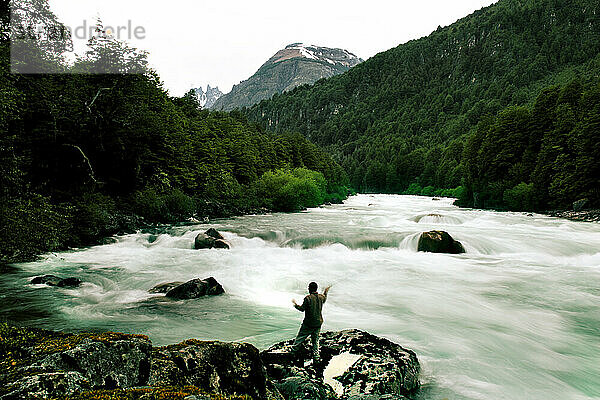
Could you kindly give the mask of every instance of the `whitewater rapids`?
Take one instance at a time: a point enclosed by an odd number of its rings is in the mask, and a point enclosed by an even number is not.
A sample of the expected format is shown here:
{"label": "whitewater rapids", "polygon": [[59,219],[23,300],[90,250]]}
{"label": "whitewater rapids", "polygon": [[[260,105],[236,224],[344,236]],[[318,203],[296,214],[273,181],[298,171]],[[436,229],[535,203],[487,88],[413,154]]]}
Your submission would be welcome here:
{"label": "whitewater rapids", "polygon": [[[423,387],[417,399],[600,399],[600,224],[567,221],[536,214],[490,212],[455,208],[450,199],[384,195],[358,195],[343,203],[293,214],[254,215],[221,220],[206,225],[176,226],[114,238],[113,243],[44,256],[39,262],[18,264],[14,272],[0,275],[0,318],[24,325],[67,331],[111,330],[149,335],[155,345],[174,343],[189,338],[248,341],[262,348],[295,335],[303,315],[292,308],[291,298],[302,299],[309,281],[334,285],[324,309],[325,330],[359,328],[390,339],[415,351],[421,361]],[[173,301],[146,291],[159,283],[214,276],[225,288],[226,295],[187,301]],[[432,229],[445,230],[464,245],[467,254],[455,255],[417,253],[418,234]],[[192,250],[195,235],[211,227],[220,230],[232,246],[231,250]],[[43,274],[78,277],[85,282],[79,289],[61,289],[29,284],[31,277]]]}

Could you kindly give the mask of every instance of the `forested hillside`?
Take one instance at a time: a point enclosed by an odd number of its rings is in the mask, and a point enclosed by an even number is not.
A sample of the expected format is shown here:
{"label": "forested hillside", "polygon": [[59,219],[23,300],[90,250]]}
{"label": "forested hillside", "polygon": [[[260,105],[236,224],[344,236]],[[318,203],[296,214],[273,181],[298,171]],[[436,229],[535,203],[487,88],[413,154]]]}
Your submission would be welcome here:
{"label": "forested hillside", "polygon": [[120,231],[139,227],[140,223],[175,222],[194,217],[233,215],[265,207],[288,211],[343,199],[347,194],[345,173],[331,158],[300,135],[267,133],[238,113],[202,111],[192,93],[180,98],[168,97],[157,74],[147,68],[143,74],[89,74],[108,64],[126,69],[134,54],[137,66],[145,66],[145,55],[116,41],[98,40],[90,42],[90,51],[72,66],[62,65],[56,57],[39,51],[39,61],[73,73],[32,75],[11,74],[9,67],[9,41],[4,37],[0,47],[0,247],[0,261],[25,259],[37,253],[76,245],[87,244]]}
{"label": "forested hillside", "polygon": [[581,199],[596,201],[600,198],[600,87],[599,83],[585,90],[579,81],[575,80],[562,87],[555,86],[543,91],[531,107],[512,106],[507,108],[494,117],[486,117],[480,123],[475,133],[467,139],[464,156],[465,178],[470,193],[474,194],[472,201],[465,199],[467,205],[495,207],[505,207],[515,210],[529,210],[538,208],[542,205],[558,209]]}
{"label": "forested hillside", "polygon": [[[537,209],[566,206],[574,199],[587,196],[598,205],[598,193],[577,185],[559,190],[572,184],[571,178],[580,173],[573,169],[564,175],[562,184],[552,183],[548,168],[560,169],[567,159],[580,166],[597,156],[597,138],[592,147],[584,147],[571,143],[570,147],[550,151],[544,136],[556,131],[566,107],[570,107],[571,125],[562,127],[569,141],[575,142],[589,132],[596,116],[586,108],[599,81],[600,57],[600,3],[589,0],[501,0],[496,4],[478,11],[445,28],[439,28],[428,37],[412,41],[377,55],[342,75],[274,97],[244,111],[249,118],[276,132],[295,130],[328,149],[349,173],[352,186],[361,191],[404,192],[412,183],[412,188],[452,188],[465,185],[463,204],[514,208],[514,202],[505,203],[503,190],[521,183],[539,185],[534,202],[516,208]],[[494,124],[499,124],[518,112],[527,114],[527,123],[540,125],[527,127],[529,136],[538,138],[529,144],[525,166],[518,155],[473,163],[474,147]],[[560,100],[546,104],[542,101],[549,93],[543,89],[555,85],[569,88],[582,103],[570,103]],[[501,146],[510,146],[508,137],[515,137],[513,126],[496,127],[496,136],[504,140],[489,140],[488,147],[480,151],[489,156]],[[505,163],[497,170],[498,174],[521,169],[499,185],[495,163]],[[472,168],[492,169],[473,174]],[[517,105],[526,108],[502,110]],[[591,125],[585,125],[580,118],[585,118]],[[532,106],[542,91],[541,99]],[[558,93],[562,88],[548,90]]]}

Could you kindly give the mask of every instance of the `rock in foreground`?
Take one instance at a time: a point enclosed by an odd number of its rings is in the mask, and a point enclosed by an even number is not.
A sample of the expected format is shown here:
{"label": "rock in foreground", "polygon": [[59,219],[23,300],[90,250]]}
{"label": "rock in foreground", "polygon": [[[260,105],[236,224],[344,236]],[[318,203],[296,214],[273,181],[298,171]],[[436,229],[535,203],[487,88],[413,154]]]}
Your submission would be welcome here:
{"label": "rock in foreground", "polygon": [[431,231],[422,233],[418,242],[418,251],[426,252],[439,253],[458,254],[465,253],[465,250],[463,246],[460,242],[455,240],[445,231]]}
{"label": "rock in foreground", "polygon": [[56,397],[70,395],[77,391],[96,389],[110,389],[146,385],[149,377],[150,367],[151,343],[147,337],[139,335],[129,335],[111,332],[100,334],[85,334],[75,335],[36,329],[18,328],[0,324],[0,399],[18,399]]}
{"label": "rock in foreground", "polygon": [[[212,277],[204,279],[194,279],[179,285],[171,289],[166,292],[166,297],[180,300],[191,299],[207,296],[219,295],[224,293],[223,287]],[[164,284],[159,286],[165,287],[167,285]],[[158,288],[156,287],[150,290]]]}
{"label": "rock in foreground", "polygon": [[259,351],[252,345],[245,343],[208,342],[191,339],[179,344],[157,348],[153,352],[153,359],[149,382],[153,386],[174,386],[181,387],[189,385],[199,387],[212,393],[227,394],[247,395],[256,400],[265,399],[282,399],[278,391],[274,389],[267,377],[265,369],[260,359]]}
{"label": "rock in foreground", "polygon": [[[390,341],[359,330],[347,330],[339,332],[326,332],[321,334],[321,364],[312,365],[307,344],[298,361],[292,360],[290,355],[292,340],[276,344],[261,354],[262,359],[266,366],[268,374],[284,397],[288,399],[320,399],[341,398],[368,399],[399,398],[418,389],[420,365],[414,352]],[[328,376],[329,372],[339,366],[330,364],[342,363],[344,368],[334,376]],[[320,377],[325,377],[325,383]]]}
{"label": "rock in foreground", "polygon": [[0,323],[0,400],[54,398],[79,400],[98,399],[130,400],[137,399],[182,399],[186,398],[236,400],[289,400],[303,399],[310,400],[333,399],[356,400],[405,400],[403,394],[410,393],[418,388],[419,363],[414,353],[387,340],[356,330],[322,333],[322,362],[313,366],[306,347],[299,358],[292,360],[289,353],[292,341],[281,342],[261,354],[252,344],[211,341],[187,340],[178,344],[162,347],[153,347],[146,336],[107,332],[102,334],[71,334],[26,328],[19,328]]}

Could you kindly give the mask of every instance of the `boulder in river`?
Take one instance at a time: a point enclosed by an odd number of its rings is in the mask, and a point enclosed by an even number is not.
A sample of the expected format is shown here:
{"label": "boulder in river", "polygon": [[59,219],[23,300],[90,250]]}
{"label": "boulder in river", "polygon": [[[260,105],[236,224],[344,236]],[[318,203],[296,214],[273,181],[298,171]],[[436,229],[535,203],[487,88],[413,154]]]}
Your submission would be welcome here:
{"label": "boulder in river", "polygon": [[311,364],[308,343],[300,353],[299,359],[294,362],[290,353],[293,340],[279,343],[260,354],[269,376],[285,398],[292,399],[318,399],[341,398],[370,399],[401,399],[403,395],[412,393],[419,388],[420,365],[414,352],[388,340],[359,330],[346,330],[338,332],[326,332],[320,334],[321,362],[315,366]]}
{"label": "boulder in river", "polygon": [[52,275],[46,275],[42,276],[39,276],[32,279],[30,283],[35,284],[45,284],[49,286],[52,286],[64,288],[74,288],[79,287],[83,282],[79,279],[74,277],[62,278]]}
{"label": "boulder in river", "polygon": [[219,239],[223,240],[225,239],[220,232],[218,232],[215,228],[211,228],[206,231],[205,230],[205,234],[213,238],[218,240]]}
{"label": "boulder in river", "polygon": [[204,279],[194,279],[179,285],[171,289],[166,292],[166,297],[180,300],[197,298],[205,296],[219,295],[224,293],[223,287],[212,277]]}
{"label": "boulder in river", "polygon": [[199,233],[196,237],[194,243],[194,247],[196,250],[203,249],[209,249],[214,248],[214,245],[215,239],[209,236],[204,233]]}
{"label": "boulder in river", "polygon": [[213,246],[214,248],[223,249],[230,249],[230,247],[229,243],[224,240],[220,239],[216,239],[218,240],[215,240]]}
{"label": "boulder in river", "polygon": [[437,220],[441,219],[444,217],[440,214],[435,213],[431,213],[429,214],[425,214],[419,215],[413,218],[413,222],[414,221],[418,223],[424,218],[428,220],[432,219]]}
{"label": "boulder in river", "polygon": [[214,228],[209,228],[206,232],[198,234],[195,239],[194,244],[194,249],[210,249],[214,248],[225,249],[229,249],[230,247],[229,243],[226,242],[224,237]]}
{"label": "boulder in river", "polygon": [[153,288],[149,289],[149,293],[157,294],[161,293],[165,293],[165,294],[176,287],[184,283],[185,282],[169,282],[167,283],[162,283],[153,287]]}
{"label": "boulder in river", "polygon": [[422,233],[418,242],[418,251],[437,253],[441,253],[458,254],[465,253],[465,250],[463,246],[460,242],[455,240],[445,231],[431,231]]}
{"label": "boulder in river", "polygon": [[333,399],[338,398],[332,387],[324,382],[321,377],[316,375],[313,369],[306,369],[294,368],[293,372],[279,380],[274,381],[274,385],[285,399],[292,400],[310,400]]}

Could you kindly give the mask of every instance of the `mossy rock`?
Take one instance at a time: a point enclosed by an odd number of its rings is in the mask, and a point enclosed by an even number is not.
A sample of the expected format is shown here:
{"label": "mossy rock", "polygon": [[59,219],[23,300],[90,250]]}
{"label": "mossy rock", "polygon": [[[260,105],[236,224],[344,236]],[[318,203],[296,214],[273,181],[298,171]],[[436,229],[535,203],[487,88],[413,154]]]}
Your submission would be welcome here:
{"label": "mossy rock", "polygon": [[70,396],[59,397],[57,400],[181,400],[185,399],[190,400],[252,400],[247,396],[240,396],[234,395],[228,396],[217,394],[210,394],[194,386],[166,386],[162,387],[143,387],[127,389],[103,390],[98,390],[81,392]]}
{"label": "mossy rock", "polygon": [[16,327],[1,323],[0,328],[0,397],[13,398],[24,398],[34,394],[38,397],[53,397],[70,394],[83,389],[129,387],[147,384],[150,367],[151,344],[147,336],[109,332],[98,334],[94,333],[72,334],[37,329]]}

